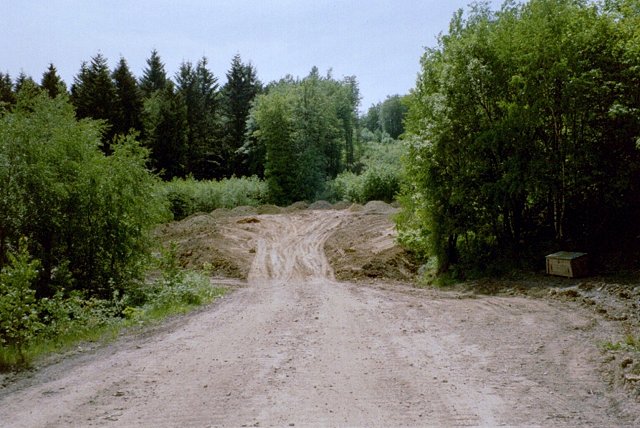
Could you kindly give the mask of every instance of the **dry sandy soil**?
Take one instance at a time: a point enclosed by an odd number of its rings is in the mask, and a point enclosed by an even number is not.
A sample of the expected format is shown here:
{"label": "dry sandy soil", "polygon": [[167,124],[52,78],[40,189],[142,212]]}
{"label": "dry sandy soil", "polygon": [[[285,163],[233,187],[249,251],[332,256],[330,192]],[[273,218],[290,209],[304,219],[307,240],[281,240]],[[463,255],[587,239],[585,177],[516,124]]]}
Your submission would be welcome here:
{"label": "dry sandy soil", "polygon": [[[208,267],[225,276],[241,278],[235,291],[215,304],[144,333],[126,335],[117,342],[66,358],[7,383],[0,390],[0,426],[421,426],[534,425],[551,426],[640,426],[640,403],[623,386],[610,382],[600,343],[622,339],[621,321],[596,310],[578,298],[582,294],[563,289],[551,297],[477,295],[463,290],[456,292],[414,288],[401,282],[412,272],[411,258],[393,245],[394,232],[383,205],[345,210],[320,210],[261,215],[253,212],[199,215],[165,227],[160,233],[163,239],[178,241],[185,266]],[[370,278],[365,282],[343,281],[349,278]]]}

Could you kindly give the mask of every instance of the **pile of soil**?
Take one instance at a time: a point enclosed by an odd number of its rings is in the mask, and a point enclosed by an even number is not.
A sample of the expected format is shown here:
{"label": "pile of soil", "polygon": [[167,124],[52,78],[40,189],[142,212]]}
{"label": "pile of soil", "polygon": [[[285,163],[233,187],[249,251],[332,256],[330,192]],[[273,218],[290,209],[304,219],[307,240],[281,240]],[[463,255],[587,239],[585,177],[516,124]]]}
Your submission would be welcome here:
{"label": "pile of soil", "polygon": [[332,204],[328,202],[323,200],[319,200],[319,201],[314,202],[308,206],[309,211],[310,210],[328,210],[333,209],[333,205]]}
{"label": "pile of soil", "polygon": [[[209,214],[197,214],[180,221],[161,226],[156,232],[156,236],[166,248],[173,242],[177,244],[178,256],[183,267],[208,270],[213,276],[246,279],[255,254],[254,231],[260,227],[261,215],[267,214],[296,215],[307,204],[297,203],[285,209],[272,205],[257,207],[244,206],[231,209],[218,209]],[[339,205],[350,218],[334,230],[325,245],[325,252],[338,280],[349,281],[375,279],[387,279],[405,281],[414,279],[417,267],[411,255],[397,245],[395,228],[389,216],[398,210],[383,202],[373,201],[364,206],[345,203]],[[337,207],[325,201],[318,201],[308,206],[307,210],[329,210]]]}
{"label": "pile of soil", "polygon": [[376,214],[385,215],[396,214],[400,209],[393,207],[393,206],[382,201],[369,201],[364,207],[364,212],[368,214]]}
{"label": "pile of soil", "polygon": [[182,267],[209,271],[213,276],[242,279],[246,279],[253,256],[250,251],[250,244],[242,240],[241,233],[242,228],[255,227],[251,219],[256,216],[238,216],[238,212],[247,212],[246,206],[240,209],[228,210],[217,210],[210,214],[202,214],[191,216],[181,221],[170,223],[159,227],[155,232],[155,236],[166,249],[174,242],[177,246],[178,257]]}
{"label": "pile of soil", "polygon": [[325,243],[325,252],[338,280],[347,281],[354,281],[366,279],[387,279],[403,281],[412,281],[415,277],[417,270],[417,265],[412,255],[398,245],[396,241],[397,233],[393,223],[387,214],[381,214],[380,211],[389,212],[394,209],[385,203],[386,207],[378,206],[370,206],[369,210],[357,211],[350,209],[350,219],[337,228]]}

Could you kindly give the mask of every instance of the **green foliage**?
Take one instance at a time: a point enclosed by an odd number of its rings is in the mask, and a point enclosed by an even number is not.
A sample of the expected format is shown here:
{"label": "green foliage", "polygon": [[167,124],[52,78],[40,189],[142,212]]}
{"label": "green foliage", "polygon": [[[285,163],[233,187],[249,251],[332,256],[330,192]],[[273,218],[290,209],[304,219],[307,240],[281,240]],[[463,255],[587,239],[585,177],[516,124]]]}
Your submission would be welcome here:
{"label": "green foliage", "polygon": [[251,64],[243,64],[239,55],[235,55],[232,60],[231,69],[226,73],[227,81],[222,90],[222,106],[224,113],[224,126],[227,139],[226,145],[229,151],[225,157],[231,167],[231,173],[242,176],[251,174],[248,155],[241,150],[245,140],[245,132],[252,101],[261,91],[262,85],[258,79],[255,67]]}
{"label": "green foliage", "polygon": [[67,93],[67,89],[64,81],[60,78],[54,65],[50,64],[46,72],[43,74],[41,82],[41,88],[47,92],[52,99],[59,95]]}
{"label": "green foliage", "polygon": [[266,94],[258,96],[251,111],[249,133],[256,145],[264,147],[265,153],[265,176],[273,202],[283,205],[299,200],[312,200],[323,191],[325,180],[334,178],[344,168],[343,155],[352,151],[353,136],[355,120],[349,118],[354,112],[357,101],[354,79],[339,82],[329,76],[322,78],[315,67],[308,76],[301,80],[286,79],[269,88]]}
{"label": "green foliage", "polygon": [[140,81],[140,88],[146,98],[150,96],[155,92],[165,89],[169,81],[165,69],[164,64],[161,59],[157,50],[153,49],[150,56],[146,61],[147,66],[143,71],[143,75]]}
{"label": "green foliage", "polygon": [[8,253],[9,262],[0,272],[0,346],[5,347],[13,347],[22,355],[23,350],[36,336],[39,331],[44,327],[39,319],[38,306],[34,290],[31,286],[38,274],[39,261],[31,259],[27,249],[26,240],[22,239],[16,254]]}
{"label": "green foliage", "polygon": [[219,208],[232,208],[245,205],[256,206],[267,202],[268,198],[267,184],[256,177],[229,178],[217,181],[213,180],[207,181],[203,180],[199,181],[190,177],[185,179],[177,179],[159,184],[159,193],[168,200],[175,220],[179,220],[197,212],[210,212]]}
{"label": "green foliage", "polygon": [[144,145],[150,149],[152,162],[152,166],[164,179],[169,180],[175,177],[182,177],[186,176],[189,152],[188,143],[188,129],[187,106],[184,97],[175,91],[172,83],[168,81],[163,88],[154,92],[144,101],[143,114],[143,121],[145,133]]}
{"label": "green foliage", "polygon": [[131,72],[125,59],[121,58],[112,74],[112,78],[114,82],[116,98],[115,101],[115,111],[112,117],[113,135],[126,135],[132,132],[139,134],[143,132],[142,121],[142,115],[143,103],[142,94],[135,78]]}
{"label": "green foliage", "polygon": [[147,232],[156,223],[167,218],[168,213],[157,191],[156,180],[145,168],[147,152],[131,138],[122,138],[112,146],[112,156],[105,156],[100,150],[100,123],[86,120],[77,122],[73,109],[64,97],[50,99],[44,92],[33,95],[20,93],[15,110],[0,119],[0,267],[4,264],[11,249],[16,247],[21,235],[29,238],[29,252],[43,264],[36,283],[39,295],[50,296],[59,288],[86,290],[91,295],[110,296],[113,290],[122,290],[130,280],[140,276],[148,250]]}
{"label": "green foliage", "polygon": [[[71,101],[75,107],[78,119],[89,118],[103,120],[109,125],[115,121],[117,112],[116,105],[116,89],[109,70],[107,60],[102,54],[98,54],[91,59],[90,65],[83,63],[79,74],[74,78],[74,82],[71,88]],[[102,137],[103,147],[104,153],[110,153],[110,147],[111,141],[115,134],[115,130],[111,127],[104,127]]]}
{"label": "green foliage", "polygon": [[635,336],[631,334],[627,334],[624,340],[619,342],[607,342],[603,344],[603,348],[608,351],[618,351],[622,350],[627,351],[640,352],[640,337]]}
{"label": "green foliage", "polygon": [[[325,198],[331,200],[341,200],[360,203],[364,203],[374,200],[380,200],[388,202],[394,201],[400,189],[401,173],[400,159],[403,148],[400,142],[388,139],[381,143],[372,140],[363,143],[362,154],[355,166],[362,171],[358,174],[348,171],[342,172],[333,180],[328,183]],[[371,132],[365,129],[366,134]]]}
{"label": "green foliage", "polygon": [[226,153],[219,143],[220,139],[220,107],[217,78],[207,69],[207,60],[204,56],[195,66],[190,62],[183,62],[176,77],[176,92],[184,102],[186,110],[186,170],[198,179],[223,176],[223,164]]}
{"label": "green foliage", "polygon": [[53,297],[37,299],[31,285],[37,274],[38,262],[32,261],[25,244],[17,254],[11,256],[11,264],[5,267],[0,275],[0,370],[14,369],[29,366],[32,361],[41,355],[74,347],[80,342],[114,339],[120,330],[127,327],[147,324],[174,314],[184,313],[201,305],[209,303],[226,292],[225,288],[212,286],[208,277],[198,272],[181,270],[174,246],[164,252],[156,261],[162,274],[160,278],[151,283],[128,288],[124,295],[116,291],[108,298],[90,297],[79,291],[66,292],[60,289]]}
{"label": "green foliage", "polygon": [[[638,235],[619,225],[636,224],[639,194],[640,158],[636,145],[640,134],[638,75],[639,57],[633,54],[637,32],[637,9],[614,13],[593,3],[564,0],[533,0],[521,4],[507,2],[499,12],[493,12],[481,4],[474,5],[466,19],[461,11],[452,20],[449,33],[440,37],[438,48],[428,49],[421,60],[422,72],[408,102],[410,106],[406,122],[408,151],[405,161],[405,214],[400,223],[401,234],[421,249],[429,248],[425,256],[437,256],[440,272],[456,264],[482,266],[487,259],[522,257],[528,248],[541,257],[540,249],[551,246],[587,250],[595,255],[611,248],[612,242],[636,245],[625,237]],[[621,5],[628,2],[606,2]]]}

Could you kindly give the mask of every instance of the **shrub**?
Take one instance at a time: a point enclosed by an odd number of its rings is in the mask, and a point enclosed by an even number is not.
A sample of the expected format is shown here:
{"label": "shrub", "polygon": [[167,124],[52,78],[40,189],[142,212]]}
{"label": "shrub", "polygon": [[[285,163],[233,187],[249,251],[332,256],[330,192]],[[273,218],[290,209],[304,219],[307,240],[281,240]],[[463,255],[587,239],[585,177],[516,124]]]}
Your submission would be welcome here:
{"label": "shrub", "polygon": [[113,153],[108,157],[100,150],[102,126],[101,122],[88,120],[77,121],[72,107],[63,96],[51,100],[46,94],[19,94],[19,101],[13,111],[0,118],[0,268],[6,262],[8,252],[16,247],[20,236],[28,236],[29,252],[42,263],[35,284],[37,296],[53,296],[58,288],[77,289],[104,298],[110,298],[114,290],[123,291],[131,280],[140,277],[148,254],[148,231],[156,223],[168,217],[168,211],[155,186],[157,179],[146,170],[147,152],[131,137],[122,138],[112,145]]}
{"label": "shrub", "polygon": [[158,184],[159,193],[167,199],[175,220],[179,220],[197,212],[210,212],[218,208],[232,208],[243,205],[256,206],[267,201],[267,184],[254,176],[238,178],[234,177],[218,181],[212,180],[199,181],[192,178],[182,179],[177,178],[171,181]]}
{"label": "shrub", "polygon": [[13,347],[22,355],[23,350],[36,336],[43,326],[39,319],[38,305],[32,284],[38,273],[39,260],[32,260],[27,250],[26,240],[22,239],[17,254],[8,253],[9,264],[0,271],[0,344],[4,347]]}

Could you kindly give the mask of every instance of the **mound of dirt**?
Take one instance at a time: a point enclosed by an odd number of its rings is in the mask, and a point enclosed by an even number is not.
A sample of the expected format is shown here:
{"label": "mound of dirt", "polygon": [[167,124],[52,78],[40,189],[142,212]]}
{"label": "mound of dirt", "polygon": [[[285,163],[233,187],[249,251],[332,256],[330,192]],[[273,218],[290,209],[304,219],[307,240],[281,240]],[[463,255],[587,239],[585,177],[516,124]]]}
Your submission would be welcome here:
{"label": "mound of dirt", "polygon": [[275,205],[268,204],[264,205],[261,205],[257,207],[257,213],[260,214],[280,214],[284,212],[283,208],[282,208]]}
{"label": "mound of dirt", "polygon": [[309,206],[310,205],[306,202],[302,201],[298,201],[290,205],[283,210],[286,212],[293,212],[297,211],[306,210]]}
{"label": "mound of dirt", "polygon": [[349,209],[352,205],[352,203],[350,202],[344,201],[340,201],[333,204],[332,208],[335,210],[344,210]]}
{"label": "mound of dirt", "polygon": [[348,281],[376,278],[409,281],[414,279],[417,271],[417,265],[413,257],[396,243],[397,234],[393,224],[387,214],[370,213],[355,213],[349,216],[349,221],[344,223],[334,231],[325,244],[325,252],[338,280]]}
{"label": "mound of dirt", "polygon": [[169,223],[159,227],[155,232],[155,236],[166,249],[174,242],[177,246],[177,253],[181,266],[192,269],[203,269],[209,271],[214,276],[242,279],[246,279],[253,256],[250,250],[252,244],[242,239],[242,229],[254,227],[260,221],[254,217],[243,217],[239,221],[237,216],[230,216],[231,210],[221,211],[216,210],[215,214],[202,214],[189,217],[181,221]]}
{"label": "mound of dirt", "polygon": [[238,216],[257,215],[258,211],[256,207],[248,206],[240,206],[232,209],[230,213],[231,215]]}
{"label": "mound of dirt", "polygon": [[368,214],[394,214],[400,211],[389,204],[382,201],[369,201],[364,207],[364,212]]}
{"label": "mound of dirt", "polygon": [[328,210],[333,209],[333,208],[332,204],[328,202],[323,200],[319,200],[309,205],[308,209],[311,210]]}

